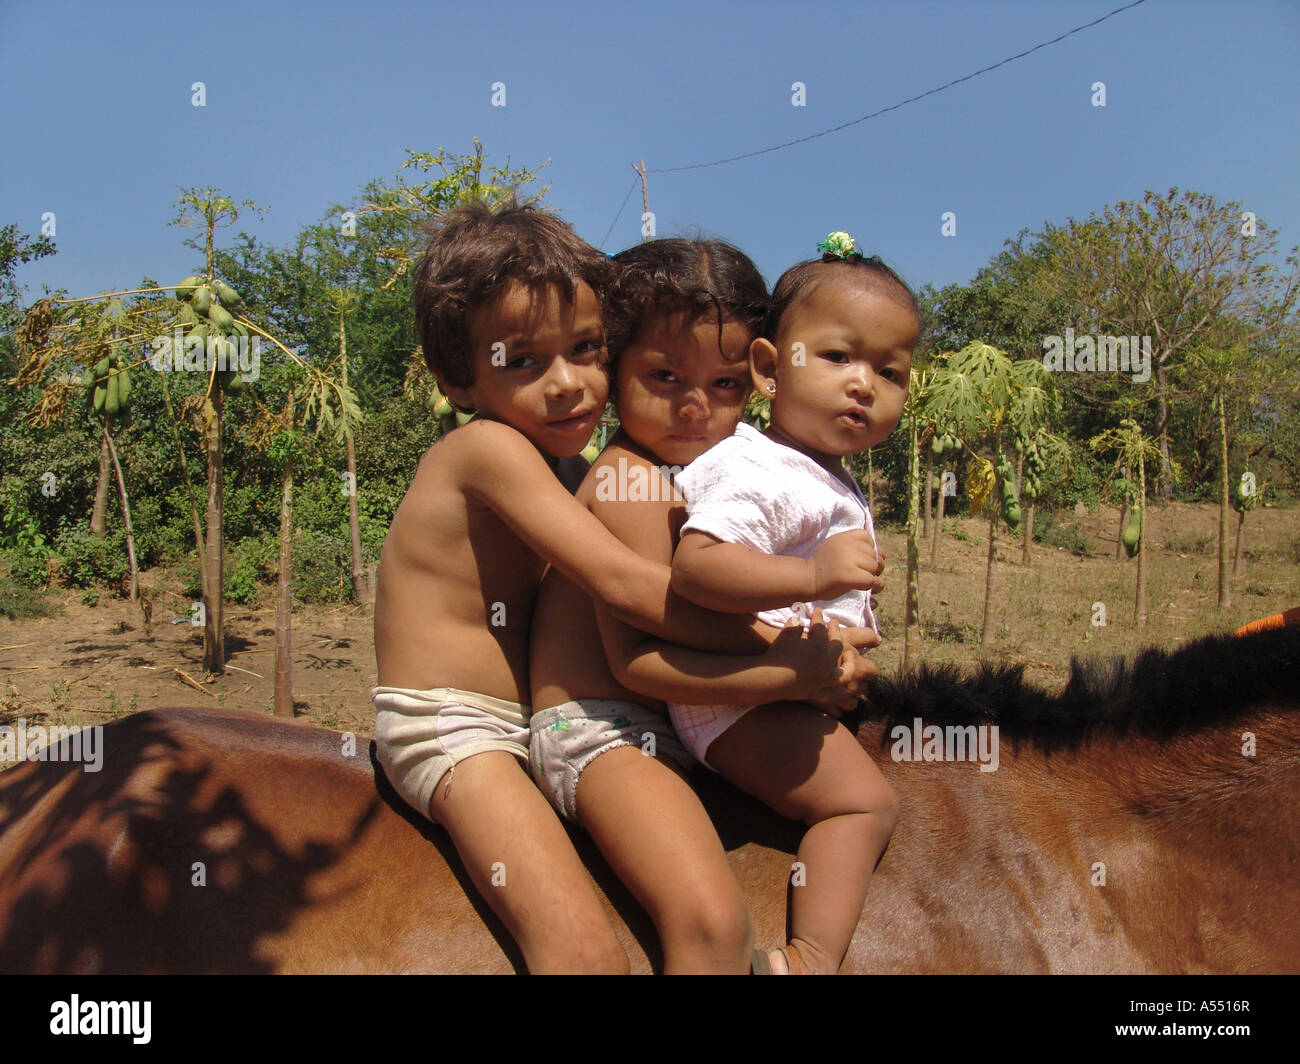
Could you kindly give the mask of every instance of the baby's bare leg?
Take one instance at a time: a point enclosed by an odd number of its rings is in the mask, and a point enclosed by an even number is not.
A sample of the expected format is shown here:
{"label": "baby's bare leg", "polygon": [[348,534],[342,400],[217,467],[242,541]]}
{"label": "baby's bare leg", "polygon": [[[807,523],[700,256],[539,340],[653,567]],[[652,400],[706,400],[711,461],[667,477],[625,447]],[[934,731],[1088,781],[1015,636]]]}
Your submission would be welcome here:
{"label": "baby's bare leg", "polygon": [[457,763],[450,777],[442,778],[431,803],[431,817],[447,829],[478,891],[502,920],[520,947],[530,973],[583,973],[626,974],[629,962],[605,915],[592,882],[559,819],[516,758],[502,751],[489,751]]}
{"label": "baby's bare leg", "polygon": [[843,959],[862,911],[868,881],[893,831],[898,807],[896,795],[854,736],[836,721],[805,703],[774,703],[749,712],[710,746],[707,760],[726,778],[782,815],[810,825],[797,851],[804,870],[792,889],[791,943],[805,966],[814,971],[835,973]]}
{"label": "baby's bare leg", "polygon": [[749,972],[753,936],[743,893],[733,874],[718,835],[694,791],[668,763],[644,755],[638,746],[623,746],[599,756],[582,772],[577,791],[577,807],[583,823],[614,871],[652,917],[664,949],[664,974],[704,973],[733,974]]}

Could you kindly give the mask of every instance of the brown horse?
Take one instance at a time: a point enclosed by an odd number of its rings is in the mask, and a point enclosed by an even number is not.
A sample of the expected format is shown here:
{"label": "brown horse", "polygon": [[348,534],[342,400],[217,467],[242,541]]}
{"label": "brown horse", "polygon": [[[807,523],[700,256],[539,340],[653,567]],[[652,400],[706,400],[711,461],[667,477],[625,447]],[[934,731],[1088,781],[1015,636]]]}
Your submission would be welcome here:
{"label": "brown horse", "polygon": [[[1174,652],[1147,651],[1132,663],[1075,668],[1065,693],[1052,697],[1024,683],[1018,668],[987,669],[966,679],[943,669],[876,685],[862,738],[901,797],[901,822],[875,876],[845,972],[1298,972],[1300,961],[1300,629],[1287,627],[1242,638],[1208,637]],[[352,754],[347,736],[236,711],[167,709],[143,713],[104,726],[102,772],[85,772],[81,763],[28,763],[0,775],[0,972],[521,972],[521,956],[489,909],[478,899],[445,833],[409,812],[362,749]],[[703,772],[697,781],[750,900],[759,945],[783,943],[790,867],[801,831]],[[574,834],[637,972],[661,964],[652,925],[581,834]],[[996,771],[981,771],[983,757],[995,723],[1000,744]]]}

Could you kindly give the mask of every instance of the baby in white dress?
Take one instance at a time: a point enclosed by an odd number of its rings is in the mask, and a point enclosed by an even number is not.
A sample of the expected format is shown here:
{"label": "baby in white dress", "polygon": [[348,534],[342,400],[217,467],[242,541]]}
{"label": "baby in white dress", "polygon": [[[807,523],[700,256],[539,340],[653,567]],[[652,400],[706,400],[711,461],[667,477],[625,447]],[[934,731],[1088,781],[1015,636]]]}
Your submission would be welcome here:
{"label": "baby in white dress", "polygon": [[[901,418],[920,321],[913,295],[892,270],[853,251],[851,239],[839,232],[823,243],[823,259],[798,264],[778,280],[764,334],[749,347],[755,387],[771,400],[771,425],[765,436],[745,427],[691,464],[676,480],[686,499],[688,516],[673,562],[673,589],[686,598],[715,610],[757,613],[777,626],[808,613],[813,602],[844,625],[876,627],[869,593],[880,588],[881,562],[865,500],[841,459],[883,443]],[[898,800],[870,756],[833,714],[804,703],[783,702],[757,706],[669,707],[683,742],[710,768],[786,817],[807,823],[792,881],[791,941],[769,955],[772,971],[835,972],[842,963],[862,911],[868,881],[893,831]]]}

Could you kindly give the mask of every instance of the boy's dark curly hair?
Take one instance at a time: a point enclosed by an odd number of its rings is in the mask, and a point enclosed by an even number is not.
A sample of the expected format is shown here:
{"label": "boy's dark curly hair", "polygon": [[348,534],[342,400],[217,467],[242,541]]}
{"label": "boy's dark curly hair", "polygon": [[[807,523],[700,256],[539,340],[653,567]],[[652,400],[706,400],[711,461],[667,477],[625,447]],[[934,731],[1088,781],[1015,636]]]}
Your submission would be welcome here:
{"label": "boy's dark curly hair", "polygon": [[651,314],[686,313],[688,325],[709,317],[718,322],[719,344],[723,325],[728,321],[740,321],[754,337],[758,335],[768,308],[767,286],[758,270],[744,252],[721,240],[664,238],[637,245],[614,256],[619,273],[606,303],[605,324],[612,375],[616,373],[618,359]]}
{"label": "boy's dark curly hair", "polygon": [[413,299],[417,328],[426,364],[441,381],[459,388],[474,385],[474,366],[466,320],[468,311],[501,295],[511,280],[530,286],[559,285],[570,302],[580,281],[589,285],[603,303],[614,274],[610,259],[578,237],[571,227],[556,216],[532,206],[520,206],[511,201],[495,208],[477,200],[449,209],[425,227],[430,239],[415,271]]}
{"label": "boy's dark curly hair", "polygon": [[785,271],[777,281],[761,336],[775,342],[777,329],[783,316],[804,296],[811,293],[810,284],[842,280],[882,293],[908,308],[921,320],[914,294],[905,282],[877,256],[865,257],[857,252],[842,258],[827,251],[821,258],[799,263]]}

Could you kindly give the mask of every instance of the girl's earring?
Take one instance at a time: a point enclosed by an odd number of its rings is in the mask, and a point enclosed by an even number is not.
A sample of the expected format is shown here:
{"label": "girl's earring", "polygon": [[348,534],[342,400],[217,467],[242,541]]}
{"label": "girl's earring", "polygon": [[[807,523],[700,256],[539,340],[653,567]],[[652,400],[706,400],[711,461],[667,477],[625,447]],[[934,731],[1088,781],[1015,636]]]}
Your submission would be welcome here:
{"label": "girl's earring", "polygon": [[774,394],[776,390],[776,387],[774,383],[769,383],[767,389],[770,394]]}

